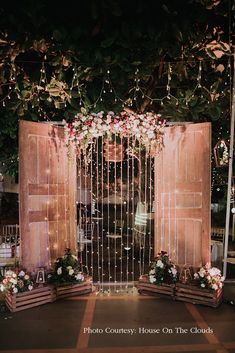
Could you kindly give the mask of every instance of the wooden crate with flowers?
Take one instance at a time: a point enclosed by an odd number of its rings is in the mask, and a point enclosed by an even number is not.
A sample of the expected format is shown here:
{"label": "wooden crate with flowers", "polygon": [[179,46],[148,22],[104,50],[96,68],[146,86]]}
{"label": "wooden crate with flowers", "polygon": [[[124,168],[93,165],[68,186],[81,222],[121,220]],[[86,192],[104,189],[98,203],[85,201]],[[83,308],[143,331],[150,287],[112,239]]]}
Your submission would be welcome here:
{"label": "wooden crate with flowers", "polygon": [[5,301],[6,305],[11,312],[15,312],[27,309],[38,306],[55,301],[55,289],[51,286],[37,286],[31,279],[29,274],[22,270],[17,273],[9,269],[6,273],[0,285],[1,292],[5,292]]}
{"label": "wooden crate with flowers", "polygon": [[175,283],[178,277],[178,273],[175,265],[170,261],[169,256],[166,251],[161,251],[157,256],[152,264],[148,275],[144,275],[140,277],[137,286],[138,290],[140,294],[156,295],[167,296],[174,298],[174,293]]}
{"label": "wooden crate with flowers", "polygon": [[189,281],[188,283],[176,283],[175,294],[175,299],[179,301],[190,302],[188,303],[199,304],[213,307],[217,307],[221,304],[223,295],[223,284],[224,278],[221,274],[221,271],[217,268],[213,267],[211,268],[208,263],[206,266],[202,267],[199,271],[194,274],[194,279]]}
{"label": "wooden crate with flowers", "polygon": [[66,249],[65,254],[63,257],[57,259],[55,263],[55,269],[53,273],[49,274],[49,282],[55,286],[56,295],[56,299],[60,299],[67,298],[73,296],[81,295],[90,293],[92,290],[92,281],[91,277],[83,275],[83,273],[77,257],[71,253],[71,249]]}

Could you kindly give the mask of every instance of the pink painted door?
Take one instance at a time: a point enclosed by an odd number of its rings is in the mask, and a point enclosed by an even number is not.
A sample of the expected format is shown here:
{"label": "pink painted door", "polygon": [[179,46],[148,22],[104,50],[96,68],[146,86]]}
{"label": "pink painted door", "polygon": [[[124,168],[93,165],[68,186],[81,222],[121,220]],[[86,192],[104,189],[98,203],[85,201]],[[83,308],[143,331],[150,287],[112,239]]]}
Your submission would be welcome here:
{"label": "pink painted door", "polygon": [[211,175],[210,168],[211,163],[210,159],[211,155],[211,127],[210,123],[202,123],[198,124],[187,124],[180,126],[167,127],[165,131],[163,151],[155,159],[155,200],[156,204],[155,223],[155,255],[162,250],[168,251],[172,260],[179,265],[187,265],[197,267],[210,261],[210,179]]}
{"label": "pink painted door", "polygon": [[24,121],[20,121],[20,139],[19,143],[20,151],[20,224],[22,265],[28,270],[34,270],[42,266],[48,268],[52,267],[56,258],[62,256],[67,246],[75,252],[77,248],[76,235],[76,162],[73,156],[69,159],[67,155],[67,149],[64,142],[64,131],[62,127],[56,127],[47,123],[40,123]]}

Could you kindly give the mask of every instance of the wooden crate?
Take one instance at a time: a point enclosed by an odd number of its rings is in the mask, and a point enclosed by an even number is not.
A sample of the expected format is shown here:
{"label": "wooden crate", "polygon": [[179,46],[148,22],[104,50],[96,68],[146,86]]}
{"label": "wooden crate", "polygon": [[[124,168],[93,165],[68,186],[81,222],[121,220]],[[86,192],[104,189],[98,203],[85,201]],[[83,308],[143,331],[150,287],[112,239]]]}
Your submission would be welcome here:
{"label": "wooden crate", "polygon": [[221,303],[222,302],[223,290],[221,289],[215,290],[217,291],[206,289],[200,288],[195,285],[191,284],[187,284],[177,283],[175,289],[175,299],[179,301],[182,301],[191,303],[196,304],[200,304],[213,307],[218,307]]}
{"label": "wooden crate", "polygon": [[56,300],[55,291],[53,286],[43,286],[45,287],[40,287],[36,288],[31,291],[30,291],[14,294],[7,293],[5,299],[5,301],[6,305],[11,312],[15,312],[23,310],[42,305],[43,304],[50,303]]}
{"label": "wooden crate", "polygon": [[138,290],[140,294],[149,295],[154,295],[169,296],[173,298],[174,298],[174,289],[175,285],[173,284],[168,284],[164,283],[160,285],[153,284],[149,282],[148,275],[143,275],[145,276],[141,276],[138,282],[137,287]]}
{"label": "wooden crate", "polygon": [[92,282],[88,280],[87,280],[82,283],[76,284],[61,285],[56,287],[56,299],[61,299],[79,295],[87,294],[91,292],[92,292]]}

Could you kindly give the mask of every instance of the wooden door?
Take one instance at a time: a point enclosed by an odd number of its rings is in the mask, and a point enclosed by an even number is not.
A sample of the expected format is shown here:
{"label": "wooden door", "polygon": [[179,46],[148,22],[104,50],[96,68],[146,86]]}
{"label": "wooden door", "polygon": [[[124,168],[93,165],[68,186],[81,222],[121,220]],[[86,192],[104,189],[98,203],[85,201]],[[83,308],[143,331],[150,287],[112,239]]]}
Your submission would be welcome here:
{"label": "wooden door", "polygon": [[180,126],[167,127],[165,130],[164,141],[164,147],[159,156],[155,158],[155,200],[156,204],[155,223],[155,255],[162,250],[169,252],[171,258],[176,264],[183,265],[188,265],[196,267],[203,265],[210,261],[210,190],[211,186],[210,182],[211,174],[210,170],[211,160],[211,127],[210,123],[202,123],[198,124],[187,124]]}
{"label": "wooden door", "polygon": [[75,251],[77,247],[76,236],[76,162],[73,156],[69,159],[67,153],[67,149],[64,142],[64,129],[61,127],[56,127],[51,124],[24,121],[20,121],[20,137],[19,141],[20,153],[20,193],[19,197],[20,205],[20,224],[22,265],[28,270],[35,270],[41,266],[49,268],[53,265],[56,258],[64,255],[64,250],[68,247]]}

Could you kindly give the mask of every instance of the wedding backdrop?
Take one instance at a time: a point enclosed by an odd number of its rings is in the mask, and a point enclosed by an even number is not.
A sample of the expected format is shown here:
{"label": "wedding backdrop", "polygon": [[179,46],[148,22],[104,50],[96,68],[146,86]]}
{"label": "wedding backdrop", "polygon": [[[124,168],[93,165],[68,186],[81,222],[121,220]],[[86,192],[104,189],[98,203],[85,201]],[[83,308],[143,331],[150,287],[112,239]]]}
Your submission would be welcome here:
{"label": "wedding backdrop", "polygon": [[[119,116],[110,113],[110,121],[102,114],[87,115],[84,119],[80,116],[71,123],[37,123],[24,121],[20,121],[20,226],[22,237],[22,266],[30,270],[42,267],[49,269],[57,258],[61,256],[67,246],[77,253],[85,270],[101,287],[105,283],[126,283],[135,281],[148,270],[150,264],[159,251],[166,250],[177,265],[198,267],[210,262],[210,123],[194,124],[182,124],[167,126],[164,119],[151,113],[142,116],[124,112]],[[151,127],[154,120],[156,124],[152,130],[145,129],[148,122]],[[102,132],[97,127],[102,126]]]}

